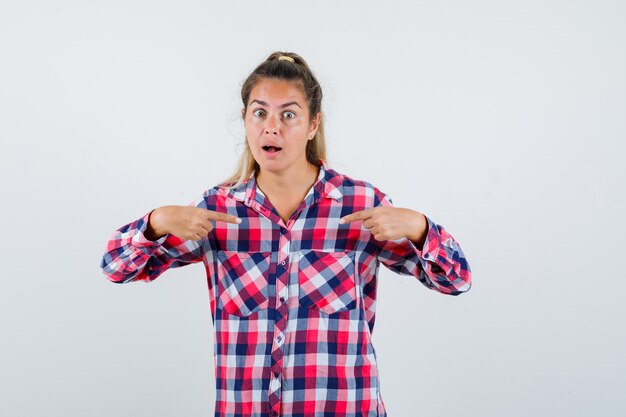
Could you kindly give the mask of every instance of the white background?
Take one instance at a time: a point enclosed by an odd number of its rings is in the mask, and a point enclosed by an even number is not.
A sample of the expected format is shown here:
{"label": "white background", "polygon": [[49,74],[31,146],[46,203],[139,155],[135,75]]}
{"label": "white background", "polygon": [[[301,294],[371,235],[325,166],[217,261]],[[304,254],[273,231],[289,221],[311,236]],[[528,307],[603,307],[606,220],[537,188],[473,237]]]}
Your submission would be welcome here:
{"label": "white background", "polygon": [[188,204],[233,171],[243,138],[239,87],[250,71],[275,49],[298,52],[309,62],[323,86],[330,167],[372,183],[391,196],[395,205],[421,211],[446,228],[460,243],[470,263],[475,284],[470,292],[454,298],[425,289],[416,279],[381,268],[374,344],[379,358],[382,396],[391,417],[626,416],[623,396],[626,385],[624,281],[626,92],[626,6],[619,1],[278,2],[138,1],[0,1],[0,177],[2,181],[0,326],[0,416],[43,416],[212,416],[214,396],[212,328],[204,267],[200,264],[170,270],[152,283],[113,284],[100,272],[100,261],[112,231],[163,204]]}

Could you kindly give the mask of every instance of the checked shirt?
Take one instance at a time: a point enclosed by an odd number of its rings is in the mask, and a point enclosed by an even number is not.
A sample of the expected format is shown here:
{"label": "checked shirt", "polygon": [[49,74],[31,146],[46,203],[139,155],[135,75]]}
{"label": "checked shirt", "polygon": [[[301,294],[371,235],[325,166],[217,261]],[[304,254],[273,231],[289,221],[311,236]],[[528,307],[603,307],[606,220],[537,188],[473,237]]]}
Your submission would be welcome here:
{"label": "checked shirt", "polygon": [[320,160],[319,176],[299,207],[285,223],[256,184],[254,173],[240,186],[230,189],[223,184],[207,190],[191,205],[236,216],[242,219],[240,225],[213,221],[214,227],[205,239],[184,241],[170,233],[153,242],[144,236],[150,213],[116,230],[111,237],[101,262],[101,268],[109,280],[116,283],[154,280],[168,269],[199,262],[205,266],[214,333],[214,356],[216,387],[215,417],[382,417],[387,415],[381,393],[376,354],[372,341],[375,318],[377,278],[380,263],[396,273],[413,276],[427,287],[444,294],[457,295],[471,288],[471,270],[458,243],[445,229],[427,217],[428,231],[422,250],[409,240],[377,241],[361,221],[339,224],[341,216],[376,206],[392,206],[392,199],[371,184],[342,175]]}

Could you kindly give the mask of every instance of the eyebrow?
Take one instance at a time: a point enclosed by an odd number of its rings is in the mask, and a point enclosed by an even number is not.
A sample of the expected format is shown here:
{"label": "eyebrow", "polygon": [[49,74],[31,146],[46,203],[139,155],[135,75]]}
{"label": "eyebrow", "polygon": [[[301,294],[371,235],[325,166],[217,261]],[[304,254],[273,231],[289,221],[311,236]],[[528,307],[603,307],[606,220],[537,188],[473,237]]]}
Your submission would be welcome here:
{"label": "eyebrow", "polygon": [[[294,104],[299,107],[302,108],[296,101],[292,101],[292,102],[285,103],[279,106],[280,108],[284,108]],[[268,106],[268,103],[265,102],[260,100],[255,99],[250,102],[250,104],[251,104],[255,102],[258,103],[263,106]]]}

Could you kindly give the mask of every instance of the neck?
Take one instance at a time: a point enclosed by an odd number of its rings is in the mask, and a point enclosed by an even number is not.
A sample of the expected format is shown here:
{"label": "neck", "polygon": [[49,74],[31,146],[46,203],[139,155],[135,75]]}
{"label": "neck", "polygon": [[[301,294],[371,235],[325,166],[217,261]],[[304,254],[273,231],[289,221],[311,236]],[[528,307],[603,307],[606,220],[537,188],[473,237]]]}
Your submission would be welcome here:
{"label": "neck", "polygon": [[307,161],[305,169],[298,169],[294,172],[286,173],[279,173],[262,170],[258,173],[256,180],[259,187],[265,194],[279,194],[298,195],[309,190],[311,186],[315,183],[319,174],[319,167],[312,164]]}

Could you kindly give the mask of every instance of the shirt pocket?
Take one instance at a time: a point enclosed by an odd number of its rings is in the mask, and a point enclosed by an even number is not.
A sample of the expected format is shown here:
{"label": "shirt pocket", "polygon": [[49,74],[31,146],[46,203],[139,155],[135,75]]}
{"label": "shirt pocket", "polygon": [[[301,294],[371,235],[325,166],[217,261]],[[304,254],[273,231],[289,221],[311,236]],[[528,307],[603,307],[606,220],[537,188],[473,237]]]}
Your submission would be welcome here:
{"label": "shirt pocket", "polygon": [[331,314],[356,308],[357,298],[355,272],[355,252],[328,252],[316,250],[301,251],[298,270],[299,300],[300,305],[326,313]]}
{"label": "shirt pocket", "polygon": [[246,317],[259,310],[266,309],[269,304],[269,281],[271,257],[271,252],[257,252],[217,251],[217,268],[219,299],[221,307],[228,313],[242,317]]}

